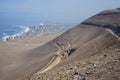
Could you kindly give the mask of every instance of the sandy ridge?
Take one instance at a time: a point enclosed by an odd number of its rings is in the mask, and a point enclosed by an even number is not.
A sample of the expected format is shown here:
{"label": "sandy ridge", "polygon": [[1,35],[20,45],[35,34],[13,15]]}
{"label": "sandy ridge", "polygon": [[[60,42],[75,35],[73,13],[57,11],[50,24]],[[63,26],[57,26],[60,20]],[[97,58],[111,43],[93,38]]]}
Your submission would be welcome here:
{"label": "sandy ridge", "polygon": [[120,37],[113,32],[113,31],[109,29],[105,29],[108,31],[114,36],[119,40],[117,41],[120,41]]}
{"label": "sandy ridge", "polygon": [[53,56],[52,59],[48,62],[49,63],[45,65],[40,71],[35,74],[35,75],[44,73],[49,70],[53,68],[55,66],[61,61],[61,57],[57,55]]}

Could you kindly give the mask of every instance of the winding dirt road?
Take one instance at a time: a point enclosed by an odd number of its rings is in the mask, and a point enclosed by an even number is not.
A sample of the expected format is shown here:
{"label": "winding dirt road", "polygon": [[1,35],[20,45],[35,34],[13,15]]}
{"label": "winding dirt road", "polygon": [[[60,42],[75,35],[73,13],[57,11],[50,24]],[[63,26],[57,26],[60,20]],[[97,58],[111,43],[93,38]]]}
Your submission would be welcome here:
{"label": "winding dirt road", "polygon": [[43,67],[40,71],[35,74],[35,75],[44,73],[51,69],[58,64],[59,64],[60,60],[61,62],[61,57],[57,55],[53,56],[53,57],[48,63],[48,64]]}

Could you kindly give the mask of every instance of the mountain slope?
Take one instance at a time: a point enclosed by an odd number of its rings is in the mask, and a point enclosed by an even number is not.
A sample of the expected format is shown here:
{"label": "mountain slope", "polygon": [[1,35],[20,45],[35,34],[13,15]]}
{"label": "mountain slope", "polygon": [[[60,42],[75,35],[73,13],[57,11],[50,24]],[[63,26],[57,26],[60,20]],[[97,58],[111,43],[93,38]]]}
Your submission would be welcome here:
{"label": "mountain slope", "polygon": [[[76,62],[80,63],[77,60],[87,59],[85,58],[91,57],[94,55],[98,55],[98,53],[102,50],[103,50],[112,45],[118,44],[119,42],[119,34],[120,14],[120,10],[118,9],[113,9],[115,10],[110,10],[104,11],[86,20],[80,24],[62,34],[55,39],[49,42],[44,45],[28,51],[28,52],[24,53],[27,55],[23,57],[24,62],[21,66],[15,67],[16,68],[10,71],[6,74],[3,74],[2,77],[0,76],[1,79],[4,80],[24,80],[27,78],[32,80],[40,79],[41,80],[45,80],[45,78],[41,79],[43,77],[45,77],[51,80],[58,80],[53,78],[57,77],[61,74],[58,72],[58,76],[56,73],[57,70],[54,71],[53,68],[51,64],[55,64],[54,68],[55,67],[59,70],[60,70],[61,66],[63,70],[65,65],[69,65],[71,63]],[[65,54],[63,56],[63,53],[67,53],[68,54],[68,58],[64,58]],[[57,54],[57,57],[51,63],[51,61],[55,55],[56,56]],[[41,74],[41,70],[44,69],[45,72]],[[68,43],[66,42],[69,42],[69,45],[72,47],[68,47]],[[60,80],[63,80],[64,77],[61,77]],[[112,27],[108,28],[109,24],[110,26],[112,25]],[[79,75],[79,73],[75,73],[75,75]],[[58,59],[61,61],[56,61],[56,59]],[[67,76],[69,74],[69,70],[68,73],[68,74],[66,73]],[[68,78],[64,80],[70,80]],[[113,26],[113,23],[114,24],[116,25]],[[74,73],[70,75],[70,76],[74,74]],[[54,45],[57,44],[58,46]],[[62,76],[64,76],[65,75],[60,75]],[[61,48],[61,50],[58,49]],[[74,69],[76,68],[71,68]],[[29,78],[28,77],[32,76]],[[72,77],[71,79],[73,80]],[[78,79],[73,79],[76,80]],[[69,51],[70,49],[70,53]],[[73,65],[75,65],[74,63]],[[85,66],[87,66],[86,64]],[[52,71],[52,75],[51,73]],[[84,78],[83,80],[85,80]],[[36,73],[38,74],[35,74]]]}
{"label": "mountain slope", "polygon": [[[105,79],[114,80],[118,80],[120,79],[120,75],[119,71],[120,67],[119,61],[120,55],[119,47],[120,43],[119,44],[120,25],[120,10],[118,9],[115,9],[111,10],[107,10],[100,13],[86,20],[80,24],[75,27],[64,33],[56,39],[54,39],[61,43],[64,43],[64,41],[65,40],[68,40],[72,46],[73,51],[74,50],[71,54],[67,59],[61,61],[61,63],[57,65],[55,69],[51,69],[51,70],[43,74],[35,75],[31,78],[31,80],[35,80],[39,79],[42,80],[46,79],[55,80],[59,79],[62,80],[95,80],[102,80],[100,79],[107,80]],[[111,70],[107,72],[106,70],[109,70],[109,66],[111,67],[117,67],[117,69],[112,69]],[[97,65],[97,68],[89,69],[88,66],[96,67]],[[113,61],[117,58],[116,62]],[[114,66],[113,65],[112,61],[114,62]],[[80,67],[82,65],[85,67]],[[105,69],[105,71],[103,70],[101,70],[101,69]],[[81,69],[85,69],[84,71]],[[91,60],[94,59],[95,57],[95,60]],[[89,63],[86,62],[89,61]],[[78,63],[82,63],[82,64],[80,64]],[[83,64],[83,63],[87,63],[85,64]],[[60,38],[62,37],[62,39]],[[108,50],[108,54],[107,52]],[[100,69],[101,71],[100,73]],[[114,77],[113,75],[114,73]],[[105,56],[107,57],[104,57]],[[100,60],[102,61],[99,61]],[[81,71],[78,71],[79,70]],[[92,71],[89,71],[90,70]],[[117,70],[117,73],[116,71]],[[105,75],[106,74],[108,75]]]}

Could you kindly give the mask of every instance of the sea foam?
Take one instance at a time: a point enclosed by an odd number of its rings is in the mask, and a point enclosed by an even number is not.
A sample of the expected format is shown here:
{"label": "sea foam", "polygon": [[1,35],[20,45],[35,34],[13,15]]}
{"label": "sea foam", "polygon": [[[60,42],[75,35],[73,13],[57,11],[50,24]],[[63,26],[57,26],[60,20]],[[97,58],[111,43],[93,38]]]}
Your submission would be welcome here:
{"label": "sea foam", "polygon": [[28,32],[29,32],[30,28],[29,30],[29,27],[21,25],[19,26],[22,30],[22,31],[16,34],[10,35],[8,35],[4,33],[5,35],[6,36],[2,37],[1,41],[2,39],[2,41],[6,41],[17,38],[24,37],[22,35]]}
{"label": "sea foam", "polygon": [[74,24],[60,24],[54,23],[56,24],[49,23],[43,24],[45,23],[40,23],[39,25],[35,26],[31,26],[19,25],[19,26],[21,29],[21,31],[16,34],[12,35],[5,35],[2,39],[2,41],[7,41],[13,39],[25,37],[40,36],[48,35],[57,33],[66,31],[67,30],[71,28]]}

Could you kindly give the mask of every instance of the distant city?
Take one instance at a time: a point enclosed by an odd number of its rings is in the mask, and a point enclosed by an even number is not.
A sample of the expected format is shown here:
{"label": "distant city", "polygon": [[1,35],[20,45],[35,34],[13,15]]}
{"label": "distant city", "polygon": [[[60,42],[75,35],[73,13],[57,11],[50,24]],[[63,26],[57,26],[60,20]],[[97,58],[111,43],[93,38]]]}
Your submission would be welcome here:
{"label": "distant city", "polygon": [[42,36],[45,35],[43,36],[53,34],[66,31],[67,30],[73,27],[74,26],[76,25],[74,24],[56,24],[58,23],[54,24],[47,23],[43,24],[45,23],[40,23],[40,25],[34,26],[29,26],[21,25],[20,27],[24,29],[22,32],[17,34],[4,36],[1,40],[2,41],[6,41],[18,38],[28,37],[37,36]]}

